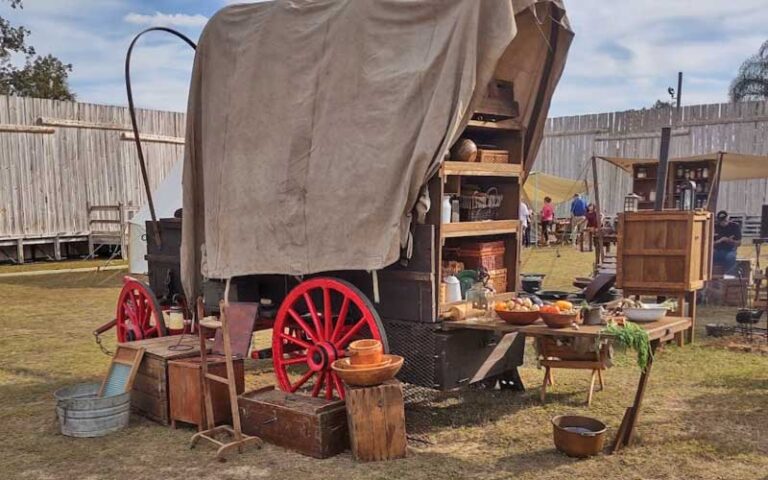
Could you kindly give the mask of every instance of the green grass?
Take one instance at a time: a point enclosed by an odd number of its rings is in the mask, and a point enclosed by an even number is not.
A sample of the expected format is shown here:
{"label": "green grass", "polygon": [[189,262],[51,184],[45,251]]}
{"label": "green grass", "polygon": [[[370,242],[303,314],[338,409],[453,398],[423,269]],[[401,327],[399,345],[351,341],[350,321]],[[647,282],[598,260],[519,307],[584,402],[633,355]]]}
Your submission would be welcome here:
{"label": "green grass", "polygon": [[[637,444],[620,454],[576,461],[554,451],[549,418],[562,413],[585,413],[607,422],[612,437],[634,392],[638,376],[633,356],[618,353],[615,366],[606,373],[607,390],[596,393],[591,409],[585,406],[589,372],[557,370],[555,384],[544,405],[538,401],[538,390],[543,374],[529,358],[521,374],[528,388],[527,393],[464,391],[447,394],[443,400],[427,408],[409,411],[409,428],[430,442],[413,442],[406,460],[366,464],[355,463],[348,452],[321,462],[269,445],[260,451],[248,451],[224,464],[215,462],[211,448],[187,449],[192,429],[173,430],[134,416],[128,429],[101,439],[72,439],[57,434],[52,394],[55,389],[78,382],[99,381],[110,361],[96,346],[90,332],[113,315],[121,274],[89,273],[0,279],[0,437],[2,479],[237,479],[266,478],[296,480],[306,478],[384,479],[503,478],[560,480],[580,478],[765,479],[768,472],[768,357],[716,348],[699,333],[697,345],[680,348],[668,346],[658,355],[638,426]],[[563,248],[559,259],[551,249],[524,252],[524,270],[548,273],[546,288],[568,288],[572,275],[587,273],[592,257]],[[248,362],[248,387],[274,382],[269,362]],[[735,309],[701,309],[699,325],[721,318],[732,321]]]}
{"label": "green grass", "polygon": [[47,271],[88,268],[111,266],[123,266],[127,265],[127,260],[115,259],[108,262],[107,259],[96,258],[87,260],[81,259],[58,261],[44,261],[32,263],[26,263],[19,265],[14,265],[8,264],[4,265],[0,265],[0,274],[11,273],[17,273],[39,271]]}

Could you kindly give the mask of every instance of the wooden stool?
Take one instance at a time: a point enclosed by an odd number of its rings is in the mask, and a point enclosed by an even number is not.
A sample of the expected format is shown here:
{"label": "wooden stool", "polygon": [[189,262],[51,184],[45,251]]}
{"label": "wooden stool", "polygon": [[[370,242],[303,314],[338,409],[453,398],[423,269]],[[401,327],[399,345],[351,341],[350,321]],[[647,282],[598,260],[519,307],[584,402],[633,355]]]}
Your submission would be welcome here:
{"label": "wooden stool", "polygon": [[[224,301],[220,301],[220,321],[212,320],[204,320],[204,311],[202,299],[198,297],[197,308],[199,323],[199,335],[201,346],[201,355],[202,385],[206,414],[207,429],[196,433],[191,440],[190,448],[194,448],[197,443],[201,438],[219,446],[216,456],[219,461],[225,461],[225,454],[235,449],[242,453],[243,446],[255,445],[260,449],[263,442],[259,437],[242,434],[238,403],[230,335],[226,312],[227,308]],[[208,373],[208,361],[205,346],[206,336],[205,332],[221,328],[223,339],[223,344],[227,378]],[[227,425],[215,426],[212,400],[210,388],[208,381],[215,381],[227,385],[232,416],[232,426]],[[232,437],[231,441],[223,442],[216,438],[219,433]]]}
{"label": "wooden stool", "polygon": [[405,427],[404,400],[402,386],[397,380],[390,380],[380,385],[371,387],[345,387],[347,416],[349,428],[351,450],[354,458],[359,461],[375,461],[396,459],[405,457],[407,444]]}
{"label": "wooden stool", "polygon": [[591,378],[586,405],[591,406],[596,379],[599,380],[600,391],[604,390],[604,382],[602,372],[606,367],[608,347],[603,346],[596,352],[590,352],[582,354],[568,348],[559,346],[551,339],[547,337],[538,338],[539,352],[543,358],[539,363],[545,370],[540,396],[540,400],[544,403],[548,386],[554,386],[553,368],[584,369],[591,370]]}

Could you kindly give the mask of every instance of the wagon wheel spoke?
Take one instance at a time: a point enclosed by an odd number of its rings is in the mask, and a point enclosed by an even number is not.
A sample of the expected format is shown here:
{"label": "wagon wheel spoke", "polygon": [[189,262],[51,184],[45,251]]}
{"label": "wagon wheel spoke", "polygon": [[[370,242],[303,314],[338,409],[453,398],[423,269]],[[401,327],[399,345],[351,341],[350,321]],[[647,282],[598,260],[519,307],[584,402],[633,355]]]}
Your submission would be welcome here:
{"label": "wagon wheel spoke", "polygon": [[126,277],[118,299],[116,313],[117,336],[119,343],[143,338],[151,338],[164,335],[162,313],[160,305],[150,287],[139,281],[130,277]]}
{"label": "wagon wheel spoke", "polygon": [[325,371],[321,371],[319,379],[316,382],[313,388],[312,392],[312,396],[316,397],[319,395],[326,373]]}
{"label": "wagon wheel spoke", "polygon": [[287,341],[296,345],[298,345],[306,349],[310,349],[312,345],[308,343],[295,337],[281,332],[279,337]]}
{"label": "wagon wheel spoke", "polygon": [[292,318],[299,326],[308,336],[313,342],[318,342],[319,338],[318,336],[301,317],[297,314],[293,308],[289,308],[288,312]]}
{"label": "wagon wheel spoke", "polygon": [[332,307],[331,300],[330,289],[326,287],[322,287],[323,297],[323,307],[324,339],[329,340],[332,332]]}
{"label": "wagon wheel spoke", "polygon": [[340,312],[337,319],[336,324],[330,338],[331,342],[335,342],[338,337],[345,322],[349,309],[350,301],[349,297],[345,296],[342,305]]}
{"label": "wagon wheel spoke", "polygon": [[290,387],[290,391],[293,393],[294,392],[306,382],[315,372],[311,370],[308,370],[297,382]]}
{"label": "wagon wheel spoke", "polygon": [[343,349],[349,342],[364,326],[368,325],[368,318],[365,316],[357,322],[340,340],[334,343],[337,349]]}
{"label": "wagon wheel spoke", "polygon": [[301,357],[296,357],[288,359],[286,359],[282,362],[286,365],[305,364],[306,364],[307,360],[307,356],[299,356]]}
{"label": "wagon wheel spoke", "polygon": [[340,398],[343,399],[345,398],[345,393],[337,374],[334,372],[330,372],[330,374],[333,380],[334,385],[339,394]]}
{"label": "wagon wheel spoke", "polygon": [[323,340],[326,338],[323,334],[324,331],[315,305],[307,291],[303,295],[305,302],[310,313],[311,318],[316,330],[318,340]]}
{"label": "wagon wheel spoke", "polygon": [[333,372],[328,372],[328,375],[326,375],[326,387],[325,398],[328,400],[332,399],[333,395],[333,385],[332,378]]}

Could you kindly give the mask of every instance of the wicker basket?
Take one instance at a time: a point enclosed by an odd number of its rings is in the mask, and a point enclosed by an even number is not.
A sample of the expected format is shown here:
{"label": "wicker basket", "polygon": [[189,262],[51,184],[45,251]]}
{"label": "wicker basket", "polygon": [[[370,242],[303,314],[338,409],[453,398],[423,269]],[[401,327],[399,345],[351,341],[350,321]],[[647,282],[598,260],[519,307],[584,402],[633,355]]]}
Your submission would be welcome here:
{"label": "wicker basket", "polygon": [[478,242],[463,244],[459,252],[458,258],[463,262],[466,268],[473,269],[477,269],[484,267],[489,270],[501,269],[505,267],[505,252],[506,250],[504,241],[495,241],[491,242]]}
{"label": "wicker basket", "polygon": [[507,292],[507,268],[500,268],[502,269],[489,270],[489,284],[491,284],[497,293],[503,293]]}
{"label": "wicker basket", "polygon": [[477,191],[470,194],[464,194],[460,195],[460,215],[461,221],[472,221],[493,220],[497,218],[503,197],[498,191],[497,187],[491,187],[485,192],[481,192]]}
{"label": "wicker basket", "polygon": [[483,163],[509,163],[509,155],[508,151],[504,150],[490,149],[478,149],[476,161]]}

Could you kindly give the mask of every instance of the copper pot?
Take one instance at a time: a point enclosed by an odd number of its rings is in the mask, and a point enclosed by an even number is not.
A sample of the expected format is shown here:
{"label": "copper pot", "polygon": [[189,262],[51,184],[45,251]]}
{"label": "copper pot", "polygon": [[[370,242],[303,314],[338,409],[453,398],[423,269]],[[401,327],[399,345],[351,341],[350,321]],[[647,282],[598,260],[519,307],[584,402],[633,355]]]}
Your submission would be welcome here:
{"label": "copper pot", "polygon": [[603,422],[593,418],[581,416],[563,415],[552,418],[553,430],[553,437],[556,448],[567,455],[573,457],[583,458],[596,455],[602,451],[604,444],[607,427]]}

